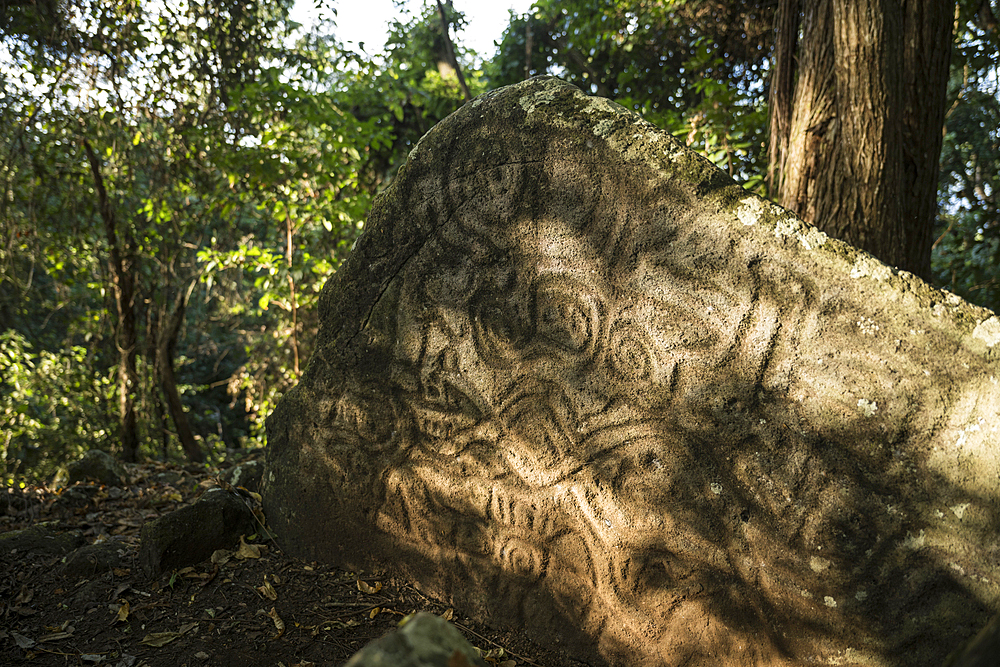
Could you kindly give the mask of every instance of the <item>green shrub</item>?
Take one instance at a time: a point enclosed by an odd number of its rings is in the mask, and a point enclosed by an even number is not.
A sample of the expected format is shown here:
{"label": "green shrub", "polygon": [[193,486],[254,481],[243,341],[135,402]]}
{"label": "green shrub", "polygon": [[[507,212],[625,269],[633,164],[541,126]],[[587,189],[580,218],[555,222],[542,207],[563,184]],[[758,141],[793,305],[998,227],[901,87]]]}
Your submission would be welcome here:
{"label": "green shrub", "polygon": [[109,449],[116,429],[114,369],[102,375],[93,369],[94,361],[83,346],[73,346],[65,350],[33,352],[31,346],[19,332],[9,329],[0,334],[0,465],[6,485],[20,478],[35,482],[49,479],[60,466],[94,448]]}

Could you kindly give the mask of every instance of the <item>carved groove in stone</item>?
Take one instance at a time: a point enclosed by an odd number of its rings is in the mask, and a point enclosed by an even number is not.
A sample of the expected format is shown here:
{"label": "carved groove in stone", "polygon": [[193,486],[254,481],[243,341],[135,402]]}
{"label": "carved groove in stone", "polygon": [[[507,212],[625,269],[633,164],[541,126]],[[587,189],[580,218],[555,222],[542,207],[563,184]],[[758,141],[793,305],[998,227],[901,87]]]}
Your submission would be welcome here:
{"label": "carved groove in stone", "polygon": [[356,251],[324,291],[322,341],[301,384],[284,399],[269,423],[267,514],[290,552],[356,567],[387,567],[476,617],[558,639],[584,660],[613,665],[894,665],[904,649],[907,665],[938,665],[952,643],[980,627],[1000,598],[996,490],[1000,467],[995,428],[1000,372],[983,323],[989,316],[865,258],[747,193],[633,115],[552,80],[534,80],[478,98],[425,137],[375,211]]}

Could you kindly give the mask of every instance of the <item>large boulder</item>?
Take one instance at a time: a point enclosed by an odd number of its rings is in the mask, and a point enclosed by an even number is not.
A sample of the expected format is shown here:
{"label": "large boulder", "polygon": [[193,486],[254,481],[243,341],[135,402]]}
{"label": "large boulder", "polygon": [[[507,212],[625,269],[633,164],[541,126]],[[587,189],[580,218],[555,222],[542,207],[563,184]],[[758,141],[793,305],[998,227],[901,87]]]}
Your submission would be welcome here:
{"label": "large boulder", "polygon": [[88,451],[84,456],[68,465],[68,482],[72,484],[90,479],[109,486],[127,487],[127,473],[124,467],[108,453],[101,450],[92,449]]}
{"label": "large boulder", "polygon": [[353,254],[323,290],[316,350],[301,381],[271,415],[263,494],[266,515],[286,553],[356,568],[388,568],[463,612],[498,626],[519,627],[596,665],[935,665],[988,620],[1000,594],[997,415],[1000,410],[1000,319],[827,236],[742,188],[709,163],[624,108],[547,77],[481,95],[427,133],[375,207]]}
{"label": "large boulder", "polygon": [[214,551],[233,547],[244,536],[256,533],[255,519],[251,509],[238,494],[225,491],[220,488],[211,488],[197,502],[180,508],[145,523],[142,527],[140,535],[140,545],[137,557],[139,566],[148,578],[156,578],[165,572],[197,564],[211,557]]}

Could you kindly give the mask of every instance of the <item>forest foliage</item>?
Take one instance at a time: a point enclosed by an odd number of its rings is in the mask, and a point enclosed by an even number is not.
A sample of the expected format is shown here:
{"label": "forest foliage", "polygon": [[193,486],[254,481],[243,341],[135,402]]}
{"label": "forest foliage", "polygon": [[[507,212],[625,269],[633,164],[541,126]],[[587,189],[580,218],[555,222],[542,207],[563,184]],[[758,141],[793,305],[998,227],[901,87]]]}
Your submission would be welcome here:
{"label": "forest foliage", "polygon": [[[449,33],[444,32],[437,2],[416,3],[393,24],[384,52],[370,55],[335,40],[330,22],[307,29],[289,20],[290,1],[192,0],[174,3],[98,0],[0,2],[0,349],[0,468],[5,480],[50,480],[64,462],[95,446],[128,458],[154,457],[217,461],[231,448],[262,445],[264,417],[304,370],[316,332],[318,291],[349,253],[375,196],[386,187],[418,138],[466,100],[447,50],[453,40],[455,60],[472,95],[538,74],[553,74],[630,107],[699,151],[751,189],[766,195],[768,71],[776,0],[738,1],[538,0],[527,15],[512,15],[494,53],[477,54],[461,46],[464,17],[444,2]],[[966,1],[958,3],[932,266],[937,283],[989,308],[1000,307],[1000,232],[997,193],[1000,181],[997,2]]]}

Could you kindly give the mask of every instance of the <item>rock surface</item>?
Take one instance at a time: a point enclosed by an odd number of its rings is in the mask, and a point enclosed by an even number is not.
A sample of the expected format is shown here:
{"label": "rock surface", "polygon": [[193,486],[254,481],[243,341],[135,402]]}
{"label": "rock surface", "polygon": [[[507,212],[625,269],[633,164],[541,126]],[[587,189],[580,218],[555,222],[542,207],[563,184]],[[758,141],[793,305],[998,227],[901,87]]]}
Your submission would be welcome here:
{"label": "rock surface", "polygon": [[109,486],[125,487],[127,483],[127,474],[125,468],[107,452],[95,449],[89,451],[80,459],[71,463],[67,466],[68,472],[68,483],[72,484],[90,479]]}
{"label": "rock surface", "polygon": [[462,612],[500,627],[518,626],[594,665],[846,665],[939,667],[950,650],[982,628],[1000,599],[997,414],[1000,409],[1000,319],[828,237],[739,186],[707,162],[632,113],[549,77],[481,95],[427,133],[373,211],[353,254],[323,290],[317,347],[302,380],[271,415],[263,492],[265,512],[284,552],[361,569],[389,568]]}
{"label": "rock surface", "polygon": [[1000,614],[998,614],[966,645],[952,655],[946,663],[944,667],[995,667],[1000,664]]}
{"label": "rock surface", "polygon": [[47,522],[27,528],[0,533],[0,553],[7,554],[19,554],[32,553],[44,555],[62,555],[71,553],[85,543],[85,539],[79,530],[69,531],[60,531],[55,522]]}
{"label": "rock surface", "polygon": [[405,622],[402,627],[372,642],[353,655],[343,667],[488,667],[486,663],[456,628],[440,617],[426,612],[420,612]]}
{"label": "rock surface", "polygon": [[82,546],[66,557],[58,569],[62,576],[78,579],[108,572],[123,565],[122,557],[127,548],[127,543],[123,537],[112,537],[99,543]]}
{"label": "rock surface", "polygon": [[233,547],[243,535],[249,535],[255,532],[254,514],[237,495],[213,487],[193,504],[179,509],[144,524],[141,531],[138,559],[140,566],[147,577],[154,578],[170,570],[196,564],[209,558],[215,550]]}
{"label": "rock surface", "polygon": [[222,478],[229,484],[235,487],[242,487],[251,492],[259,492],[264,466],[263,461],[254,460],[241,463],[230,468],[223,473]]}

